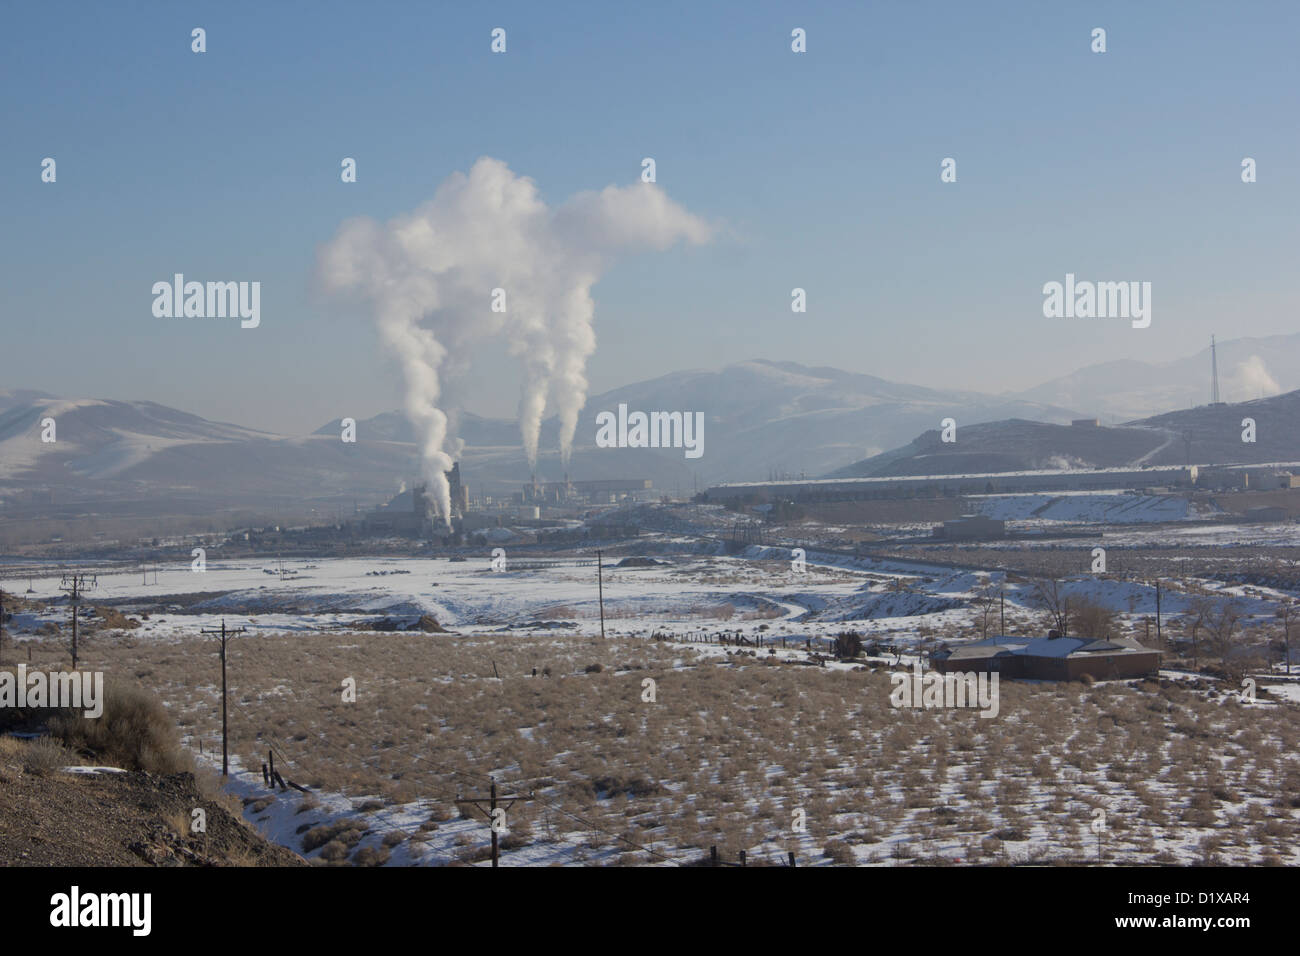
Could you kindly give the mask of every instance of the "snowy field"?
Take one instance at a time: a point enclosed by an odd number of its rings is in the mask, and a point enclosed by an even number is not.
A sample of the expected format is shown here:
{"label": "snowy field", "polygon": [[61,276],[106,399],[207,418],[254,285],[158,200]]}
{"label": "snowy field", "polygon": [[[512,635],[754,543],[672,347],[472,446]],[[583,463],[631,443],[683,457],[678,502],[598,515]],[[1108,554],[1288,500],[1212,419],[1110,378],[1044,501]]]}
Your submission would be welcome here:
{"label": "snowy field", "polygon": [[[356,626],[385,616],[411,623],[426,613],[457,633],[550,628],[591,635],[601,631],[596,567],[561,558],[550,568],[513,570],[493,571],[488,555],[465,562],[423,558],[377,558],[285,562],[283,578],[276,563],[209,561],[203,573],[163,568],[145,584],[139,570],[98,574],[97,587],[87,593],[87,604],[111,602],[125,614],[157,608],[135,633],[164,640],[184,638],[221,622],[273,633]],[[833,558],[820,565],[812,557],[803,572],[793,569],[787,549],[753,549],[754,558],[675,558],[657,566],[619,568],[614,561],[603,568],[606,633],[643,634],[653,630],[686,634],[706,628],[753,633],[778,628],[816,634],[843,628],[843,622],[869,616],[880,630],[896,629],[916,614],[927,614],[940,624],[944,613],[962,607],[964,595],[977,583],[976,575],[912,565]],[[26,594],[27,579],[0,580],[0,587],[40,602],[63,599],[57,577],[33,579],[33,593]],[[15,622],[20,632],[48,621],[66,623],[66,607],[53,606],[42,614],[19,614]],[[183,603],[168,603],[167,595],[185,595]]]}
{"label": "snowy field", "polygon": [[[490,553],[479,559],[457,562],[439,558],[381,558],[284,561],[282,576],[278,562],[209,560],[203,572],[166,567],[144,579],[139,569],[99,572],[96,587],[86,593],[86,605],[107,604],[141,621],[134,635],[164,641],[182,640],[221,623],[266,633],[289,633],[346,628],[369,629],[368,624],[386,619],[403,628],[430,614],[444,627],[461,634],[549,631],[592,635],[601,631],[596,567],[585,557],[561,557],[543,568],[512,567],[508,553],[504,571],[493,571]],[[991,584],[1005,590],[1008,614],[1022,623],[1036,612],[1032,587],[1026,582],[1006,582],[1001,572],[981,573],[909,562],[860,558],[810,551],[802,571],[796,568],[786,547],[752,547],[737,557],[664,556],[650,567],[617,567],[617,558],[604,565],[605,633],[615,635],[734,633],[778,643],[780,636],[823,638],[850,626],[868,635],[890,635],[906,640],[923,627],[939,636],[968,624],[976,591]],[[1065,597],[1095,601],[1129,618],[1155,614],[1155,585],[1081,574],[1062,583]],[[10,627],[19,638],[48,622],[66,627],[68,614],[58,577],[37,577],[31,580],[12,576],[0,579],[2,589],[39,602],[52,602],[40,611],[18,611]],[[1236,602],[1247,624],[1271,621],[1283,592],[1201,580],[1198,589]],[[1162,609],[1167,617],[1188,612],[1195,597],[1166,581]]]}

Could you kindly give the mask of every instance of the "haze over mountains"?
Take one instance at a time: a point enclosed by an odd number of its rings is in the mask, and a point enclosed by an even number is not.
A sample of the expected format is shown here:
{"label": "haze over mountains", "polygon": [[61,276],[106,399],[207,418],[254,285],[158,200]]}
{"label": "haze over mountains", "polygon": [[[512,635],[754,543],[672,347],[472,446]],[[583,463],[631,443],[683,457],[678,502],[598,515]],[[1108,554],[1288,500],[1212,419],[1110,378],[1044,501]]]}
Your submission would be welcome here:
{"label": "haze over mountains", "polygon": [[[569,473],[573,478],[650,477],[657,487],[690,489],[695,483],[765,477],[773,470],[814,475],[907,440],[947,415],[959,412],[973,422],[1016,416],[1068,422],[1071,410],[1009,398],[899,384],[875,377],[828,368],[755,360],[715,370],[682,371],[593,396],[581,416]],[[630,411],[704,412],[704,455],[687,460],[682,449],[595,448],[596,416],[601,410],[616,413],[621,403]],[[486,480],[516,484],[529,478],[515,423],[464,416],[460,428],[467,445],[461,471]],[[409,442],[412,434],[400,413],[389,413],[358,423],[358,435],[368,432]],[[543,427],[540,472],[548,478],[560,478],[563,468],[555,452],[556,426],[552,418]],[[339,434],[337,421],[318,430],[317,435]]]}
{"label": "haze over mountains", "polygon": [[[999,470],[1076,464],[1183,463],[1189,453],[1183,434],[1192,432],[1191,460],[1267,461],[1300,458],[1299,398],[1291,394],[1241,407],[1189,408],[1209,400],[1209,352],[1161,364],[1116,362],[1093,366],[1018,394],[979,393],[896,383],[875,376],[757,359],[717,369],[677,372],[593,396],[582,413],[568,475],[575,479],[650,477],[658,489],[687,491],[721,481],[863,473],[918,473],[907,469]],[[32,390],[0,391],[0,513],[15,514],[52,489],[56,503],[89,499],[185,511],[234,507],[318,506],[331,512],[358,498],[364,504],[385,498],[417,473],[416,453],[406,417],[394,411],[357,422],[356,444],[342,442],[337,418],[308,436],[285,436],[220,422],[145,401],[65,400]],[[1222,395],[1232,401],[1300,385],[1300,335],[1220,343]],[[474,493],[514,490],[530,476],[515,422],[462,414],[462,474]],[[596,448],[596,415],[624,404],[631,411],[703,412],[703,457],[686,459],[683,449]],[[556,452],[557,424],[550,418],[543,425],[538,477],[555,481],[566,471]],[[950,416],[958,422],[959,444],[935,447],[940,421]],[[1071,429],[1071,418],[1132,421],[1129,428]],[[1259,441],[1253,446],[1240,443],[1240,420],[1247,413],[1258,419]],[[57,442],[41,442],[43,419],[56,419]]]}
{"label": "haze over mountains", "polygon": [[[1245,403],[1204,406],[1159,415],[1118,426],[1082,427],[1021,420],[1011,420],[958,427],[956,442],[943,443],[939,429],[930,430],[905,446],[833,471],[831,477],[941,475],[1062,468],[1166,466],[1192,464],[1259,464],[1300,460],[1300,390]],[[1255,420],[1255,442],[1242,442],[1244,417]]]}
{"label": "haze over mountains", "polygon": [[[1078,408],[1108,424],[1129,421],[1206,404],[1210,401],[1210,348],[1207,342],[1197,353],[1173,360],[1148,362],[1121,360],[1092,365],[1015,394],[1023,400]],[[1300,387],[1300,334],[1220,341],[1217,348],[1221,401],[1233,403],[1263,398]]]}

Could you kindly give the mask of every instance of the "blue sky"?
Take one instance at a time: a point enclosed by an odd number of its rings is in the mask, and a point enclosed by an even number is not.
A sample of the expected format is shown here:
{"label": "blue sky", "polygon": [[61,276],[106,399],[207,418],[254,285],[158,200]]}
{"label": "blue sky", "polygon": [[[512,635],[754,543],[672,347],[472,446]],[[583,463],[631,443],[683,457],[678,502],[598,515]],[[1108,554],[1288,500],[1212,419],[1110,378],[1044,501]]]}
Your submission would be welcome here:
{"label": "blue sky", "polygon": [[[255,427],[299,433],[346,414],[358,418],[399,406],[397,381],[366,315],[323,297],[314,284],[315,251],[350,216],[393,217],[428,199],[445,176],[488,154],[535,180],[547,201],[638,179],[642,156],[655,157],[659,184],[678,203],[723,228],[711,244],[622,259],[595,287],[599,347],[588,368],[593,392],[660,374],[760,357],[834,366],[926,385],[1000,391],[1027,387],[1094,361],[1181,357],[1219,338],[1295,332],[1300,169],[1300,3],[1024,3],[243,3],[9,3],[0,8],[0,323],[0,384],[80,397],[144,398]],[[236,322],[155,319],[150,287],[179,271],[191,278],[261,281],[262,326],[242,331]],[[1083,278],[1152,282],[1153,324],[1138,331],[1121,320],[1045,320],[1041,287],[1069,271]],[[488,353],[470,410],[509,416],[519,395],[513,363]],[[358,183],[339,182],[341,157],[358,159]],[[792,287],[808,290],[808,314],[790,313]],[[491,28],[507,29],[507,54],[489,52]],[[1240,182],[1242,157],[1257,159],[1259,182]],[[958,182],[940,183],[940,160],[957,159]],[[207,29],[207,53],[190,52],[190,29]],[[791,28],[807,30],[808,53],[790,52]],[[44,156],[57,159],[58,183],[39,181]],[[1090,52],[1092,28],[1108,30],[1106,54]]]}

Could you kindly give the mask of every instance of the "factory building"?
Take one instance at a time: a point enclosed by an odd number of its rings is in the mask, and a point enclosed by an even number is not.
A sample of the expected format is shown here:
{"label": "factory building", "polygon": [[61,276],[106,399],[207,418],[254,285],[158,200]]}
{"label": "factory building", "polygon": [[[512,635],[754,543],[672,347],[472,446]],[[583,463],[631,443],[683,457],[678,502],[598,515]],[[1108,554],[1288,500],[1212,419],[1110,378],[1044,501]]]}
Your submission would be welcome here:
{"label": "factory building", "polygon": [[1244,520],[1248,522],[1272,523],[1289,521],[1290,517],[1287,509],[1277,506],[1260,506],[1247,509],[1244,514]]}
{"label": "factory building", "polygon": [[1198,486],[1216,490],[1249,490],[1253,491],[1288,490],[1300,488],[1300,463],[1292,463],[1210,466],[1201,468]]}
{"label": "factory building", "polygon": [[[389,535],[421,539],[429,538],[434,534],[435,524],[443,525],[437,501],[428,494],[426,484],[419,484],[410,489],[404,489],[386,503],[362,516],[355,524],[364,535]],[[463,520],[469,508],[468,488],[461,482],[459,463],[454,463],[451,469],[445,473],[449,484],[451,512],[450,517],[455,520]]]}
{"label": "factory building", "polygon": [[538,505],[574,503],[606,503],[628,495],[644,494],[652,489],[652,481],[648,479],[604,479],[581,481],[570,481],[566,475],[562,482],[540,482],[534,477],[517,497],[518,503],[525,505]]}
{"label": "factory building", "polygon": [[933,534],[936,539],[954,541],[995,540],[1005,537],[1005,521],[980,515],[972,515],[963,515],[956,519],[945,521],[934,529]]}

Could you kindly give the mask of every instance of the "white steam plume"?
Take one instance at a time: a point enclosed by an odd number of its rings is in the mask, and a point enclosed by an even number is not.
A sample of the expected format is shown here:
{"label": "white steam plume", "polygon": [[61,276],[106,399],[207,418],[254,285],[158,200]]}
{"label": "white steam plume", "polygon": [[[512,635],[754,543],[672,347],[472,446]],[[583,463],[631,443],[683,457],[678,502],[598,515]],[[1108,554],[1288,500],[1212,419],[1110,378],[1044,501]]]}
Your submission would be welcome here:
{"label": "white steam plume", "polygon": [[[500,160],[482,157],[467,174],[452,173],[425,204],[382,225],[365,218],[347,221],[319,253],[319,273],[327,291],[358,294],[370,307],[384,346],[398,360],[403,374],[406,412],[419,435],[424,475],[445,517],[450,512],[449,489],[444,474],[463,445],[448,425],[448,412],[440,407],[446,371],[467,369],[472,345],[482,339],[503,338],[524,366],[519,413],[522,441],[530,463],[535,465],[541,424],[549,402],[560,416],[560,452],[567,461],[587,391],[586,362],[595,349],[591,288],[618,252],[642,247],[665,249],[679,240],[702,244],[711,236],[710,226],[672,201],[656,185],[643,183],[580,193],[553,209],[542,201],[532,180],[516,175]],[[491,312],[492,289],[505,290],[506,312]]]}
{"label": "white steam plume", "polygon": [[1252,355],[1248,358],[1238,363],[1226,382],[1226,397],[1233,401],[1243,401],[1280,394],[1283,389],[1267,370],[1264,360],[1259,355]]}

